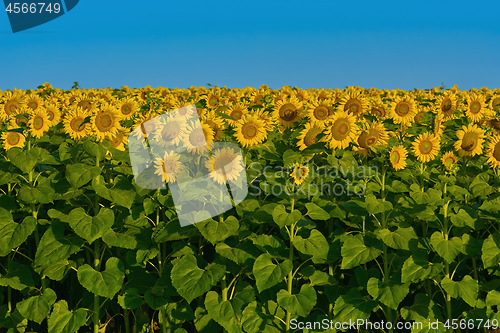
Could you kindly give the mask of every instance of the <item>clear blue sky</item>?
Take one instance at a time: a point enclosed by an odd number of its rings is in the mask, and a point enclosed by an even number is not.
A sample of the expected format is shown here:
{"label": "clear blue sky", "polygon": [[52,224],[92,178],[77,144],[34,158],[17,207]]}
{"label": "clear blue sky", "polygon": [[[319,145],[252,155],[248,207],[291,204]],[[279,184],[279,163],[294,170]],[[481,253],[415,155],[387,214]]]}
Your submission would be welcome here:
{"label": "clear blue sky", "polygon": [[69,89],[76,80],[83,88],[164,86],[183,88],[210,84],[235,88],[265,84],[275,89],[288,85],[303,88],[342,88],[353,85],[369,88],[394,89],[432,88],[444,82],[447,87],[457,84],[460,89],[487,87],[491,89],[500,87],[500,1],[336,1],[314,0],[303,1],[283,0],[248,1],[244,0],[219,1],[107,0],[82,0],[74,9],[62,17],[38,27],[13,34],[5,11],[0,12],[0,90],[33,88],[47,81],[57,88]]}

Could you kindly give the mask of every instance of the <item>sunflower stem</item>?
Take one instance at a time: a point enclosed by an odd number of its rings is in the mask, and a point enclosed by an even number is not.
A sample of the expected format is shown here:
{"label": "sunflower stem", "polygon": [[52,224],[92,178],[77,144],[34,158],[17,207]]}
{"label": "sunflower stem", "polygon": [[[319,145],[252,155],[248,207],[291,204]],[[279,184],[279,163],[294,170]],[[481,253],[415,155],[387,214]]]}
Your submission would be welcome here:
{"label": "sunflower stem", "polygon": [[[443,230],[444,238],[447,242],[449,237],[448,222],[448,216],[447,212],[448,210],[449,200],[444,206]],[[447,291],[446,293],[446,301],[447,319],[451,321],[452,319],[451,297],[451,296]],[[450,273],[449,264],[445,259],[445,273],[447,278],[450,278]],[[445,182],[443,192],[443,197],[446,198],[447,187]],[[449,328],[446,332],[450,332]]]}
{"label": "sunflower stem", "polygon": [[[289,259],[292,264],[293,265],[294,252],[293,241],[295,229],[295,223],[291,225],[290,230],[289,236],[290,238]],[[292,293],[293,271],[293,266],[292,267],[292,268],[288,275],[287,282],[287,289],[289,294],[291,295]],[[291,312],[287,311],[286,314],[286,326],[287,332],[290,332],[290,328]],[[295,211],[294,210],[294,199],[292,196],[291,201],[291,212]]]}

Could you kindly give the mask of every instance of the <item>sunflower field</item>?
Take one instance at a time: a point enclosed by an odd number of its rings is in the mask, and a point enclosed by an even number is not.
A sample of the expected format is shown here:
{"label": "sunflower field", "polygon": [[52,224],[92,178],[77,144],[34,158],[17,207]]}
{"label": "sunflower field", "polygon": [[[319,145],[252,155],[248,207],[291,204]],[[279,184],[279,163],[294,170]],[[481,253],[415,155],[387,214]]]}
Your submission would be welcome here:
{"label": "sunflower field", "polygon": [[[47,83],[35,89],[0,91],[1,152],[0,175],[0,332],[86,332],[265,333],[292,332],[496,332],[500,318],[500,89],[471,89],[384,90],[349,87],[342,89],[257,88],[231,89],[224,87],[87,89],[59,90]],[[169,189],[149,190],[136,184],[128,150],[129,136],[144,123],[175,109],[200,117],[201,128],[179,126],[174,120],[155,134],[186,149],[196,160],[201,142],[230,142],[240,145],[243,159],[223,175],[228,178],[245,171],[249,195],[239,204],[219,216],[181,227]],[[173,153],[154,160],[156,172],[166,183],[175,183],[185,161]],[[234,149],[211,150],[211,161],[198,160],[199,169],[225,165],[236,157]],[[353,328],[349,323],[361,321],[365,324]]]}

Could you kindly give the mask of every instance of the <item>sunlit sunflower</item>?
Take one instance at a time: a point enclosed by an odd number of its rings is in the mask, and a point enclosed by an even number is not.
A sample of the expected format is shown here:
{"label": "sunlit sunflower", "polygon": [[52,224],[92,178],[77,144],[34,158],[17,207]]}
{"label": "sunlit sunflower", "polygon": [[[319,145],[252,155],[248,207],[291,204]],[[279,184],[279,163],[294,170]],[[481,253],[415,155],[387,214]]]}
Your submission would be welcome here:
{"label": "sunlit sunflower", "polygon": [[274,129],[276,122],[276,120],[273,113],[270,113],[261,109],[254,112],[254,114],[262,120],[264,121],[265,125],[265,130],[267,131],[271,131]]}
{"label": "sunlit sunflower", "polygon": [[492,168],[500,167],[500,136],[496,135],[494,135],[489,143],[486,151],[486,155],[488,158],[487,162],[489,163]]}
{"label": "sunlit sunflower", "polygon": [[370,100],[369,105],[369,110],[370,114],[371,114],[379,119],[385,119],[388,115],[388,109],[387,107],[383,102],[381,98],[374,98]]}
{"label": "sunlit sunflower", "polygon": [[356,119],[354,115],[344,111],[335,113],[326,127],[326,131],[325,133],[326,139],[329,143],[330,148],[335,149],[344,149],[348,147],[350,143],[356,139],[358,130],[358,127],[355,123]]}
{"label": "sunlit sunflower", "polygon": [[458,159],[451,150],[450,152],[447,152],[442,156],[441,161],[445,168],[449,171],[450,171],[452,167],[458,160]]}
{"label": "sunlit sunflower", "polygon": [[216,116],[215,111],[214,113],[213,111],[208,113],[206,119],[203,120],[203,122],[210,126],[214,134],[214,141],[220,141],[222,137],[225,127],[223,122],[221,118]]}
{"label": "sunlit sunflower", "polygon": [[486,108],[485,100],[483,95],[478,94],[474,93],[469,93],[466,97],[467,105],[466,116],[474,122],[478,122],[486,116],[490,114]]}
{"label": "sunlit sunflower", "polygon": [[23,104],[20,108],[16,109],[16,111],[12,114],[9,122],[11,127],[14,128],[19,128],[23,124],[27,127],[30,115],[30,114],[32,110],[30,108]]}
{"label": "sunlit sunflower", "polygon": [[491,118],[486,121],[486,126],[487,126],[492,129],[495,133],[496,134],[500,134],[500,118],[496,117],[492,118]]}
{"label": "sunlit sunflower", "polygon": [[414,99],[410,97],[405,95],[406,96],[396,96],[394,100],[391,104],[392,106],[390,110],[390,116],[395,124],[405,124],[412,121],[416,114],[417,114],[417,110],[415,104]]}
{"label": "sunlit sunflower", "polygon": [[41,138],[45,132],[49,130],[50,126],[50,123],[48,115],[44,107],[39,107],[34,111],[33,110],[28,121],[28,127],[32,136],[39,138]]}
{"label": "sunlit sunflower", "polygon": [[36,111],[39,107],[43,105],[43,100],[35,93],[30,93],[32,94],[27,94],[24,99],[24,104],[29,108],[34,111]]}
{"label": "sunlit sunflower", "polygon": [[298,185],[300,185],[305,179],[309,173],[309,168],[306,166],[295,165],[290,175],[294,180],[294,183]]}
{"label": "sunlit sunflower", "polygon": [[1,137],[2,138],[3,146],[5,150],[9,150],[11,148],[16,147],[23,148],[24,146],[25,140],[25,136],[18,132],[13,131],[9,132],[4,132]]}
{"label": "sunlit sunflower", "polygon": [[500,94],[496,94],[491,97],[489,105],[489,108],[495,112],[500,112]]}
{"label": "sunlit sunflower", "polygon": [[456,131],[456,135],[458,139],[454,144],[455,151],[459,152],[458,153],[459,157],[469,156],[473,156],[481,154],[482,150],[482,146],[485,136],[485,131],[477,126],[473,124],[469,124],[466,128],[465,124],[461,129]]}
{"label": "sunlit sunflower", "polygon": [[134,98],[129,97],[118,101],[117,106],[123,120],[127,120],[131,118],[139,109],[138,103],[136,102]]}
{"label": "sunlit sunflower", "polygon": [[15,92],[7,91],[2,98],[4,102],[3,104],[0,104],[0,119],[5,120],[9,118],[15,114],[19,110],[23,104],[24,106],[23,99],[23,95]]}
{"label": "sunlit sunflower", "polygon": [[317,100],[312,102],[307,110],[310,121],[315,124],[324,125],[330,115],[330,111],[331,101],[327,100]]}
{"label": "sunlit sunflower", "polygon": [[173,152],[165,152],[163,158],[157,158],[154,160],[155,168],[155,174],[161,176],[163,182],[167,181],[169,183],[173,183],[177,181],[178,175],[182,172],[183,166],[179,159],[180,159],[180,155]]}
{"label": "sunlit sunflower", "polygon": [[206,104],[207,108],[212,109],[217,108],[221,102],[222,97],[220,95],[213,92],[212,92],[205,96]]}
{"label": "sunlit sunflower", "polygon": [[243,163],[239,154],[234,152],[233,148],[226,147],[224,148],[212,151],[212,155],[210,159],[205,162],[205,167],[211,172],[210,177],[215,181],[220,184],[226,184],[227,180],[232,181],[238,179],[242,172],[244,168]]}
{"label": "sunlit sunflower", "polygon": [[91,122],[92,128],[96,136],[98,141],[101,141],[107,137],[112,136],[116,134],[119,126],[119,122],[121,117],[119,111],[114,107],[110,105],[106,105],[98,111],[94,112],[91,118]]}
{"label": "sunlit sunflower", "polygon": [[248,113],[246,106],[242,103],[237,103],[228,107],[227,114],[233,119],[225,119],[229,125],[234,127],[238,121],[240,121],[245,114]]}
{"label": "sunlit sunflower", "polygon": [[265,140],[267,136],[267,133],[265,129],[265,125],[264,121],[260,119],[257,115],[253,114],[247,114],[242,117],[242,119],[236,124],[234,137],[236,138],[239,143],[245,147],[253,146],[258,144]]}
{"label": "sunlit sunflower", "polygon": [[75,98],[74,104],[75,103],[77,107],[81,107],[84,111],[89,112],[91,112],[92,111],[95,104],[94,98],[91,97],[85,94],[83,94]]}
{"label": "sunlit sunflower", "polygon": [[176,117],[173,115],[164,115],[159,118],[157,118],[156,125],[149,138],[150,142],[154,145],[159,146],[166,148],[167,147],[181,144],[181,142],[185,140],[186,136],[186,132],[187,124],[185,118],[180,117]]}
{"label": "sunlit sunflower", "polygon": [[306,102],[309,98],[309,94],[307,90],[301,89],[296,89],[295,93],[294,91],[294,95],[298,100],[300,102]]}
{"label": "sunlit sunflower", "polygon": [[115,135],[108,137],[108,139],[110,142],[112,147],[119,150],[124,151],[125,151],[125,145],[128,144],[128,135],[129,133],[126,128],[120,127]]}
{"label": "sunlit sunflower", "polygon": [[212,130],[208,124],[196,122],[196,124],[188,125],[186,133],[186,137],[183,141],[183,146],[187,148],[188,152],[194,154],[201,154],[209,149],[210,149],[210,143],[213,142],[214,134]]}
{"label": "sunlit sunflower", "polygon": [[363,94],[363,92],[353,87],[350,87],[341,95],[339,109],[349,113],[359,118],[361,117],[363,113],[367,110],[368,106],[367,100]]}
{"label": "sunlit sunflower", "polygon": [[294,124],[302,119],[302,109],[303,103],[299,101],[296,97],[292,96],[292,97],[284,99],[275,103],[275,109],[273,112],[274,117],[275,117],[280,125],[286,128],[293,127]]}
{"label": "sunlit sunflower", "polygon": [[305,149],[313,144],[320,141],[315,138],[323,131],[324,128],[320,128],[320,126],[311,124],[312,123],[307,123],[305,126],[304,130],[302,130],[300,134],[297,138],[299,139],[297,145],[301,151]]}
{"label": "sunlit sunflower", "polygon": [[87,136],[91,129],[90,123],[84,123],[85,119],[91,115],[86,113],[83,109],[78,107],[79,108],[72,108],[66,115],[63,121],[65,132],[70,135],[71,139],[79,139],[83,138]]}
{"label": "sunlit sunflower", "polygon": [[53,105],[47,105],[45,108],[48,118],[49,126],[54,126],[58,124],[61,120],[62,119],[61,116],[62,116],[61,112],[58,107],[57,107]]}
{"label": "sunlit sunflower", "polygon": [[437,98],[435,105],[437,109],[438,115],[440,115],[444,121],[454,118],[454,114],[457,107],[457,99],[455,95],[452,91],[445,91],[442,95]]}
{"label": "sunlit sunflower", "polygon": [[429,132],[425,132],[427,133],[420,134],[417,138],[412,144],[412,149],[414,154],[420,162],[428,162],[432,160],[436,157],[438,153],[440,148],[440,144],[438,138],[434,136],[434,134]]}
{"label": "sunlit sunflower", "polygon": [[393,147],[390,152],[389,159],[393,168],[397,171],[405,168],[407,164],[406,161],[407,155],[407,151],[402,145],[398,145]]}
{"label": "sunlit sunflower", "polygon": [[434,119],[433,126],[433,132],[435,136],[439,138],[440,137],[443,135],[444,130],[446,126],[444,124],[443,115],[438,113],[436,115]]}
{"label": "sunlit sunflower", "polygon": [[178,102],[174,104],[175,111],[178,117],[181,117],[187,119],[185,120],[191,119],[195,117],[198,117],[198,112],[196,106],[191,103],[193,102],[184,102],[178,101]]}
{"label": "sunlit sunflower", "polygon": [[374,122],[369,124],[369,126],[359,134],[357,141],[359,147],[354,147],[353,150],[359,155],[365,156],[369,153],[371,153],[374,148],[378,146],[387,146],[388,144],[389,135],[384,127],[383,123],[379,122]]}

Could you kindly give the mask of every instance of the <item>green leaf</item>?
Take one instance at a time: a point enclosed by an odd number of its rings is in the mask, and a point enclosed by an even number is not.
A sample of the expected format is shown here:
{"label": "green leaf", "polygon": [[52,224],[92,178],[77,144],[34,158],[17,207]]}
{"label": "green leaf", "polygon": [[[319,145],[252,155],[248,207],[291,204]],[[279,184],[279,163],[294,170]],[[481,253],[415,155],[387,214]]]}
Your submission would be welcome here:
{"label": "green leaf", "polygon": [[378,214],[383,212],[387,212],[393,209],[393,205],[388,201],[385,201],[381,199],[378,199],[372,194],[365,196],[366,209],[369,215]]}
{"label": "green leaf", "polygon": [[134,288],[128,288],[123,295],[119,295],[118,298],[118,304],[124,309],[134,310],[135,309],[142,305],[144,301],[142,297],[138,294],[138,289]]}
{"label": "green leaf", "polygon": [[171,273],[172,284],[180,295],[190,303],[196,298],[204,294],[221,279],[225,272],[225,266],[217,262],[211,263],[204,269],[198,267],[197,260],[194,255],[188,254],[175,263]]}
{"label": "green leaf", "polygon": [[220,254],[220,255],[233,261],[238,265],[242,265],[251,261],[252,263],[255,258],[255,256],[248,252],[243,249],[236,247],[231,247],[225,243],[218,243],[216,246],[216,252]]}
{"label": "green leaf", "polygon": [[50,179],[44,177],[40,177],[37,184],[34,188],[29,185],[23,185],[20,189],[18,195],[19,199],[25,202],[32,204],[42,203],[43,204],[51,203],[53,201],[55,193],[55,189],[51,185]]}
{"label": "green leaf", "polygon": [[328,255],[329,249],[329,245],[326,239],[322,233],[315,229],[312,229],[309,238],[303,238],[299,235],[293,238],[292,242],[296,249],[300,252],[304,254],[314,256],[326,260]]}
{"label": "green leaf", "polygon": [[20,264],[15,261],[9,260],[8,265],[7,274],[3,276],[0,275],[0,286],[8,286],[14,289],[18,290],[22,290],[27,287],[34,287],[35,285],[29,266]]}
{"label": "green leaf", "polygon": [[66,178],[73,188],[77,189],[86,184],[101,173],[101,168],[97,166],[90,166],[85,164],[79,163],[74,164],[67,165],[65,174]]}
{"label": "green leaf", "polygon": [[85,209],[81,207],[74,209],[68,214],[69,224],[78,236],[82,237],[90,244],[97,239],[107,233],[110,229],[114,222],[114,215],[113,210],[106,208],[101,208],[97,216],[92,217],[86,214]]}
{"label": "green leaf", "polygon": [[133,233],[129,230],[132,228],[127,228],[125,233],[116,232],[111,229],[106,233],[102,236],[102,240],[110,247],[115,247],[124,248],[132,250],[137,248],[138,243],[136,238]]}
{"label": "green leaf", "polygon": [[279,205],[274,208],[272,215],[275,222],[280,228],[284,228],[286,226],[290,226],[299,221],[302,216],[302,215],[299,210],[295,210],[289,214],[286,210],[284,205]]}
{"label": "green leaf", "polygon": [[399,305],[403,300],[409,292],[409,283],[402,284],[395,280],[391,280],[387,282],[382,281],[374,277],[373,277],[368,280],[367,287],[368,292],[373,298],[378,300],[382,303],[395,310],[397,310]]}
{"label": "green leaf", "polygon": [[113,186],[109,188],[105,185],[104,178],[101,176],[94,178],[92,182],[92,187],[96,192],[99,195],[113,203],[120,206],[125,207],[130,209],[134,203],[137,193],[134,187],[128,178],[122,175],[118,175],[113,181]]}
{"label": "green leaf", "polygon": [[61,300],[55,303],[51,314],[48,320],[48,333],[73,333],[77,332],[79,328],[83,326],[86,322],[87,311],[81,308],[80,308],[75,311],[69,311],[67,302],[65,300]]}
{"label": "green leaf", "polygon": [[219,242],[223,241],[230,236],[236,235],[239,227],[239,222],[234,216],[230,216],[225,220],[218,222],[212,219],[204,222],[199,222],[195,224],[196,227],[207,240],[214,245]]}
{"label": "green leaf", "polygon": [[250,333],[259,333],[263,332],[263,329],[265,325],[266,316],[261,310],[257,308],[257,302],[255,301],[247,305],[247,307],[243,310],[242,321],[242,327],[245,332]]}
{"label": "green leaf", "polygon": [[16,307],[23,316],[25,318],[29,320],[37,322],[39,324],[49,315],[51,306],[56,301],[57,297],[55,292],[51,288],[47,288],[43,291],[43,295],[35,296],[26,299],[17,303]]}
{"label": "green leaf", "polygon": [[426,258],[426,254],[422,252],[416,252],[405,261],[402,268],[401,275],[401,283],[412,282],[417,282],[426,278],[433,275],[433,272],[440,271],[445,268],[441,263],[436,264],[429,262]]}
{"label": "green leaf", "polygon": [[165,298],[165,297],[154,294],[151,290],[148,290],[144,295],[144,299],[149,307],[155,310],[158,310],[164,307],[165,307],[165,305],[169,303],[169,299]]}
{"label": "green leaf", "polygon": [[292,269],[293,263],[289,260],[285,260],[277,265],[273,263],[271,255],[267,253],[263,253],[256,259],[253,268],[253,273],[256,280],[256,285],[259,292],[266,290],[283,281],[284,277],[288,275]]}
{"label": "green leaf", "polygon": [[111,257],[106,262],[105,269],[103,272],[99,272],[87,264],[79,267],[77,274],[78,280],[83,287],[92,293],[103,297],[112,298],[122,287],[125,275],[125,271],[123,263],[117,257]]}
{"label": "green leaf", "polygon": [[392,232],[388,229],[382,229],[377,232],[379,236],[386,245],[392,248],[396,249],[400,249],[409,250],[409,245],[411,240],[415,240],[415,243],[418,238],[413,228],[413,227],[402,228],[398,226],[398,229]]}
{"label": "green leaf", "polygon": [[350,321],[355,322],[359,319],[365,320],[369,318],[373,311],[379,306],[378,302],[366,297],[363,297],[358,290],[354,288],[350,288],[348,294],[339,296],[335,302],[334,311],[334,315],[333,322],[348,322]]}
{"label": "green leaf", "polygon": [[37,220],[33,216],[28,216],[23,219],[22,223],[19,224],[13,221],[12,216],[8,211],[3,208],[0,208],[0,256],[5,256],[11,252],[11,250],[23,244],[35,229],[37,224]]}
{"label": "green leaf", "polygon": [[233,306],[229,300],[223,301],[221,302],[220,296],[214,291],[209,291],[205,298],[205,306],[208,311],[209,315],[218,323],[222,326],[230,333],[242,333],[240,322],[241,319],[236,316]]}
{"label": "green leaf", "polygon": [[406,321],[425,322],[429,320],[433,321],[438,320],[442,320],[442,316],[439,308],[437,304],[428,296],[422,293],[418,293],[415,297],[414,303],[410,306],[406,306],[401,309],[401,315]]}
{"label": "green leaf", "polygon": [[330,218],[330,214],[329,214],[323,209],[314,203],[306,203],[305,205],[307,209],[307,214],[311,219],[316,220],[327,220]]}
{"label": "green leaf", "polygon": [[342,204],[342,207],[348,212],[354,215],[362,216],[366,216],[369,215],[366,207],[366,203],[363,201],[359,199],[352,199]]}
{"label": "green leaf", "polygon": [[278,292],[277,296],[277,300],[278,304],[293,315],[296,314],[303,317],[307,317],[312,309],[316,305],[317,299],[315,288],[307,284],[303,284],[300,290],[299,294],[291,294],[286,290],[283,289]]}
{"label": "green leaf", "polygon": [[29,173],[36,166],[38,159],[38,152],[36,149],[28,150],[23,150],[17,147],[13,147],[7,151],[7,157],[11,162],[15,166],[20,169],[24,173]]}
{"label": "green leaf", "polygon": [[286,151],[285,151],[283,155],[284,166],[286,167],[289,166],[293,165],[295,163],[299,163],[302,158],[302,153],[290,149]]}
{"label": "green leaf", "polygon": [[460,238],[456,237],[446,240],[441,232],[437,231],[432,234],[430,239],[430,243],[433,247],[436,252],[449,263],[452,263],[458,254],[462,252],[463,246],[462,240]]}
{"label": "green leaf", "polygon": [[469,305],[474,308],[476,304],[478,296],[479,287],[478,282],[468,275],[465,275],[461,282],[456,282],[447,277],[444,277],[441,282],[442,287],[451,297],[456,298],[461,298]]}
{"label": "green leaf", "polygon": [[349,236],[344,242],[341,249],[342,260],[341,267],[343,269],[349,269],[365,263],[378,257],[382,252],[380,249],[373,247],[368,247],[365,245],[363,237],[359,234],[355,236]]}
{"label": "green leaf", "polygon": [[462,209],[460,209],[457,214],[451,213],[449,214],[450,218],[450,220],[455,226],[462,227],[466,225],[469,226],[474,229],[474,219],[468,214],[466,210]]}
{"label": "green leaf", "polygon": [[107,149],[101,141],[101,143],[97,143],[93,142],[89,139],[86,139],[83,144],[83,149],[89,154],[94,157],[97,157],[101,161],[104,157],[107,151]]}
{"label": "green leaf", "polygon": [[493,306],[499,306],[500,304],[500,292],[495,290],[489,291],[486,297],[486,306],[490,307]]}
{"label": "green leaf", "polygon": [[493,233],[488,236],[486,240],[484,240],[481,252],[482,252],[481,257],[485,268],[492,268],[494,267],[499,268],[500,258],[500,233]]}

